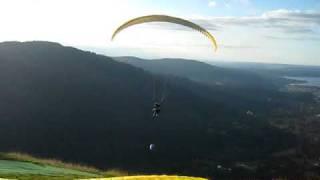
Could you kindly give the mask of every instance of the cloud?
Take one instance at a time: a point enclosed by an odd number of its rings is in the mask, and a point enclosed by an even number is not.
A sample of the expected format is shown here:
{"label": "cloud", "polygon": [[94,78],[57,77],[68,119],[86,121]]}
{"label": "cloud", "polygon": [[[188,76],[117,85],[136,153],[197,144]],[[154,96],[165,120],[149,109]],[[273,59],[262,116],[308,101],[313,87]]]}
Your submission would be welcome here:
{"label": "cloud", "polygon": [[213,23],[211,23],[205,20],[197,19],[190,19],[190,21],[194,22],[207,29],[208,30],[217,31],[221,28],[219,26]]}
{"label": "cloud", "polygon": [[225,7],[227,8],[231,8],[231,5],[228,3],[224,3]]}
{"label": "cloud", "polygon": [[286,37],[281,36],[265,35],[264,37],[268,39],[277,40],[287,40],[302,41],[320,41],[320,37],[318,36],[304,36],[294,37],[290,37],[286,36]]}
{"label": "cloud", "polygon": [[211,7],[216,7],[217,3],[216,2],[211,0],[210,2],[209,0],[208,6]]}
{"label": "cloud", "polygon": [[[250,27],[259,28],[263,28],[269,30],[273,30],[277,32],[288,34],[317,34],[320,28],[320,12],[314,11],[287,10],[284,9],[275,10],[266,12],[260,15],[254,16],[243,16],[237,17],[233,16],[213,17],[193,17],[188,19],[193,22],[194,22],[207,29],[211,31],[220,31],[229,26]],[[175,30],[189,30],[191,29],[175,25],[164,23],[151,23],[151,25],[160,29]]]}
{"label": "cloud", "polygon": [[280,30],[285,33],[313,34],[315,30],[320,28],[320,12],[314,11],[287,10],[283,9],[271,11],[266,12],[261,15],[257,16],[252,16],[230,17],[226,16],[222,17],[213,17],[198,19],[193,20],[199,22],[205,25],[205,27],[213,27],[236,26],[251,26],[265,28],[272,28],[278,30]]}
{"label": "cloud", "polygon": [[243,6],[249,6],[251,5],[251,1],[249,0],[223,0],[222,2],[226,8],[231,8],[232,6],[236,7]]}
{"label": "cloud", "polygon": [[222,44],[220,45],[219,46],[219,47],[229,49],[253,49],[258,48],[260,47],[254,46],[244,46],[230,45],[226,45]]}
{"label": "cloud", "polygon": [[[192,31],[194,30],[183,26],[170,23],[157,22],[153,22],[155,23],[150,23],[145,25],[153,28],[169,30],[186,31]],[[208,30],[213,31],[217,31],[221,28],[219,26],[209,22],[207,20],[199,19],[188,19],[192,22],[196,23],[202,27],[203,27]]]}
{"label": "cloud", "polygon": [[250,0],[235,0],[238,1],[240,4],[245,5],[250,5]]}

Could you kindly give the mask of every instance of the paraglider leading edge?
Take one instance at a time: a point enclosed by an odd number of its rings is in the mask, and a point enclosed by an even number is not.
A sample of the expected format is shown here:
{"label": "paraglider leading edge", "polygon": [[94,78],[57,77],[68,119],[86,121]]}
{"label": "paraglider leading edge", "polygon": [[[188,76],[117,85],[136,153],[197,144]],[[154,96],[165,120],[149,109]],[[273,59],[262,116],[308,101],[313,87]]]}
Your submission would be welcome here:
{"label": "paraglider leading edge", "polygon": [[178,24],[191,28],[194,30],[198,31],[204,35],[210,40],[214,47],[215,52],[216,51],[218,47],[217,43],[213,35],[211,35],[211,33],[204,28],[192,22],[181,18],[164,15],[149,15],[147,16],[143,16],[132,19],[126,22],[117,28],[114,32],[112,36],[111,40],[115,40],[114,39],[118,33],[127,28],[134,25],[151,22],[166,22]]}

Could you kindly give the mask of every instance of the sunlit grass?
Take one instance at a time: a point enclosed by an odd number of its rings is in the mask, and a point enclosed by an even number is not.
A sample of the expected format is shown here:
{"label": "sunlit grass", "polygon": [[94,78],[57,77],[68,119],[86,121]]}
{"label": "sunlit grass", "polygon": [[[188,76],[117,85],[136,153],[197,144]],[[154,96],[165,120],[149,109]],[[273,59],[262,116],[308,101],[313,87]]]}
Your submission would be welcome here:
{"label": "sunlit grass", "polygon": [[111,170],[107,170],[101,173],[103,177],[115,177],[124,176],[128,176],[130,175],[129,172],[123,170],[117,169],[109,169]]}
{"label": "sunlit grass", "polygon": [[130,176],[118,177],[104,178],[100,178],[82,179],[83,180],[208,180],[205,178],[193,177],[181,176],[177,176],[159,175],[141,175],[139,176]]}

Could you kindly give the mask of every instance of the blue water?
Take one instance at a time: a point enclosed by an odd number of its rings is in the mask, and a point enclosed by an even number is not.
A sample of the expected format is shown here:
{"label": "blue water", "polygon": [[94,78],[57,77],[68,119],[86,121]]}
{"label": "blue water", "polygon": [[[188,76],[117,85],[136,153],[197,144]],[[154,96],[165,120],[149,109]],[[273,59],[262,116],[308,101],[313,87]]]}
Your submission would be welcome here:
{"label": "blue water", "polygon": [[291,85],[298,85],[313,86],[320,87],[320,77],[286,77],[284,78],[298,80],[302,81],[306,81],[301,83],[295,83]]}

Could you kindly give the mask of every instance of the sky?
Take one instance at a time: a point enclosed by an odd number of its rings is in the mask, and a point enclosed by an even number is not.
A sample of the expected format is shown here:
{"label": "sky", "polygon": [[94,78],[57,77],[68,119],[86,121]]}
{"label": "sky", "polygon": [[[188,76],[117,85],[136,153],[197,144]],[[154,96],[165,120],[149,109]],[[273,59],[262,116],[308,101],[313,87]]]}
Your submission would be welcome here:
{"label": "sky", "polygon": [[[163,0],[159,1],[147,0],[0,0],[0,42],[7,41],[31,41],[36,40],[57,42],[62,44],[111,56],[136,56],[144,58],[184,58],[208,61],[236,61],[293,64],[320,65],[320,0],[174,0]],[[136,17],[151,14],[161,14],[185,18],[204,27],[216,38],[218,45],[218,50],[214,52],[210,43],[202,34],[174,24],[166,23],[152,23],[131,27],[121,32],[114,41],[110,40],[113,32],[117,27],[128,20]]]}

